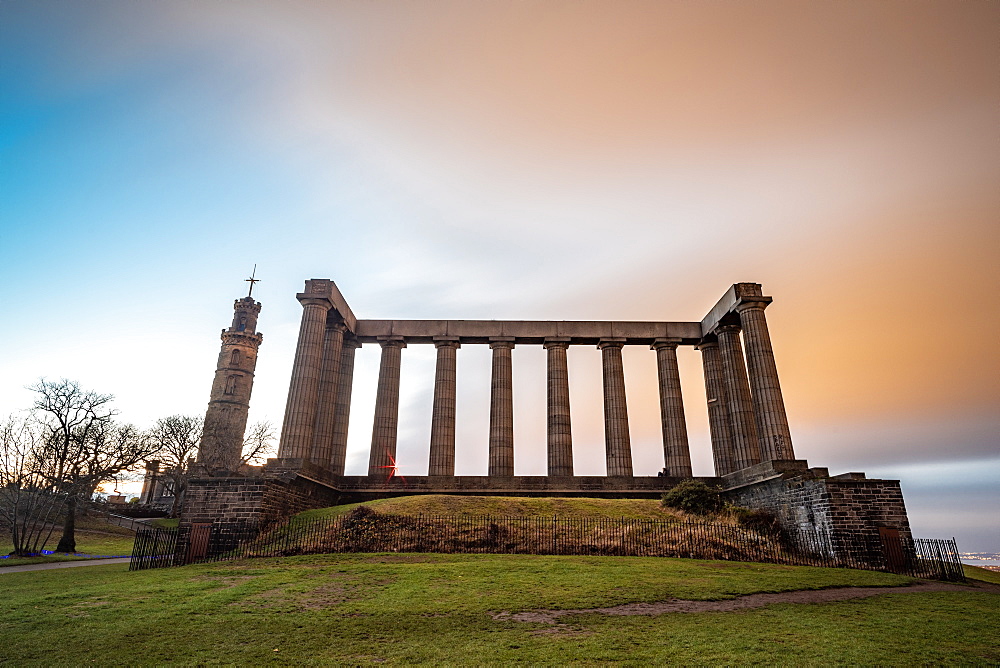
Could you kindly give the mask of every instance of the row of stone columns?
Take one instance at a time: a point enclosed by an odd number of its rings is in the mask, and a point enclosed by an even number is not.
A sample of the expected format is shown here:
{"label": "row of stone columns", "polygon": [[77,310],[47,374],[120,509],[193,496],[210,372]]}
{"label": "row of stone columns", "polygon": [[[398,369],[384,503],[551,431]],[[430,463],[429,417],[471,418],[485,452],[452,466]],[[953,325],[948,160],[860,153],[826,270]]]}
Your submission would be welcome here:
{"label": "row of stone columns", "polygon": [[[722,324],[697,347],[702,353],[714,463],[719,476],[768,460],[795,458],[764,314],[769,298],[755,300],[744,299],[736,308],[740,321]],[[329,302],[319,299],[304,299],[302,320],[278,457],[309,460],[328,468],[335,476],[344,474],[355,352],[361,343],[345,336],[346,329],[340,321],[328,323]],[[690,478],[692,471],[676,353],[680,339],[656,339],[651,347],[656,353],[665,468],[665,476]],[[378,338],[382,349],[368,475],[388,475],[396,467],[401,349],[407,346],[403,336]],[[573,476],[573,458],[567,359],[568,338],[545,338],[543,345],[547,352],[547,455],[549,476]],[[456,351],[461,345],[456,337],[434,337],[437,354],[430,442],[429,476],[455,475]],[[607,475],[633,476],[622,355],[625,339],[607,338],[598,343],[602,357]],[[492,351],[491,403],[489,437],[489,476],[514,475],[512,361],[513,338],[495,337],[488,342]]]}
{"label": "row of stone columns", "polygon": [[744,297],[736,307],[739,321],[722,324],[715,329],[716,340],[708,339],[697,346],[702,353],[714,463],[717,475],[724,475],[764,461],[795,459],[792,443],[764,312],[771,298],[761,297],[756,299]]}

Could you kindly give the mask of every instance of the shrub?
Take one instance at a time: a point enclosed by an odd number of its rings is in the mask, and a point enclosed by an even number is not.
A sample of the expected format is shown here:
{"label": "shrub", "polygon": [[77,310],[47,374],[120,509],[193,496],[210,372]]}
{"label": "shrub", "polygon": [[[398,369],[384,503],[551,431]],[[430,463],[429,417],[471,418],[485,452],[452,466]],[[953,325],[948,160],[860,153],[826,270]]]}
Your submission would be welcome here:
{"label": "shrub", "polygon": [[704,515],[717,512],[723,508],[724,503],[717,489],[710,487],[703,482],[690,479],[682,482],[663,494],[661,498],[661,506],[672,508],[695,514]]}

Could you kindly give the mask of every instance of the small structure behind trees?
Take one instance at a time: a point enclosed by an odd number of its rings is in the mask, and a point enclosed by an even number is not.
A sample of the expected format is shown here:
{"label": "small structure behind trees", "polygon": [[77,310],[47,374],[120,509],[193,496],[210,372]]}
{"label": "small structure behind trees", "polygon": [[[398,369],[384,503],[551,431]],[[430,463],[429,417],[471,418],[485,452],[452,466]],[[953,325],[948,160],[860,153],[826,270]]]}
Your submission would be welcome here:
{"label": "small structure behind trees", "polygon": [[140,503],[167,511],[173,518],[179,515],[189,480],[196,477],[218,476],[223,473],[245,475],[253,473],[253,469],[263,463],[266,458],[274,453],[276,437],[274,425],[267,421],[259,421],[249,426],[245,434],[238,434],[234,436],[242,445],[241,456],[232,471],[212,467],[196,460],[196,456],[206,435],[204,419],[196,416],[174,415],[158,419],[151,431],[152,437],[161,445],[155,454],[157,459],[147,461],[143,489],[139,499]]}

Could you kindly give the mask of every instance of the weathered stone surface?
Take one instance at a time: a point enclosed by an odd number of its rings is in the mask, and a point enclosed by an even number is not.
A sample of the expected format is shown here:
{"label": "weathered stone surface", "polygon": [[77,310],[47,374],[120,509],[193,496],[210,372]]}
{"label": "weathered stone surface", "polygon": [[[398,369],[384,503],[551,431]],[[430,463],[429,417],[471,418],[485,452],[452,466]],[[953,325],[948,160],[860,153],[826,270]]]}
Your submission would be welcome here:
{"label": "weathered stone surface", "polygon": [[375,409],[369,463],[369,475],[386,475],[396,467],[395,461],[398,430],[399,383],[400,377],[401,350],[406,344],[400,337],[388,337],[379,341],[382,350]]}
{"label": "weathered stone surface", "polygon": [[763,308],[770,302],[770,297],[744,297],[736,307],[742,325],[748,372],[751,389],[760,452],[763,460],[777,460],[794,459],[792,443],[772,348]]}
{"label": "weathered stone surface", "polygon": [[311,460],[323,466],[332,467],[333,438],[335,429],[336,397],[339,386],[339,370],[342,357],[343,338],[346,327],[340,322],[328,323],[324,335],[322,363],[318,391],[318,403],[311,456]]}
{"label": "weathered stone surface", "polygon": [[567,336],[563,338],[547,338],[543,344],[547,351],[547,469],[549,476],[573,476],[573,460],[569,384],[566,350],[570,341]]}
{"label": "weathered stone surface", "polygon": [[513,339],[508,337],[494,337],[489,344],[493,352],[491,384],[491,397],[488,470],[491,477],[505,477],[514,475],[512,366],[511,353],[514,346]]}
{"label": "weathered stone surface", "polygon": [[852,474],[830,477],[819,475],[825,469],[810,469],[804,460],[767,462],[724,477],[726,487],[725,496],[731,503],[746,507],[763,509],[775,515],[785,528],[816,533],[829,538],[831,551],[835,554],[849,552],[866,543],[873,552],[880,550],[879,527],[896,529],[904,539],[912,538],[899,482],[894,480],[871,480]]}
{"label": "weathered stone surface", "polygon": [[664,456],[664,475],[674,477],[692,477],[692,471],[687,431],[676,351],[679,340],[673,339],[658,339],[651,347],[656,351],[657,361]]}
{"label": "weathered stone surface", "polygon": [[231,327],[221,333],[222,344],[205,417],[204,430],[197,460],[203,469],[235,471],[239,466],[253,383],[258,350],[263,338],[262,334],[256,332],[256,324],[261,305],[250,296],[235,301],[233,321]]}
{"label": "weathered stone surface", "polygon": [[729,416],[729,404],[723,378],[722,365],[717,340],[704,341],[698,348],[702,354],[711,441],[712,443],[715,472],[717,476],[722,476],[733,472],[736,468],[736,462],[731,422]]}
{"label": "weathered stone surface", "polygon": [[331,442],[331,456],[329,470],[336,475],[342,475],[345,469],[347,442],[354,373],[355,353],[361,344],[353,339],[345,339],[342,344],[341,359],[338,369],[338,386],[335,396],[334,409],[333,432]]}
{"label": "weathered stone surface", "polygon": [[739,335],[739,327],[735,325],[728,325],[717,328],[717,333],[730,421],[733,436],[736,470],[757,464],[761,461],[752,401]]}
{"label": "weathered stone surface", "polygon": [[303,307],[301,323],[279,446],[279,456],[309,459],[312,451],[313,437],[318,406],[319,382],[322,364],[323,343],[326,319],[330,305],[328,300],[305,296],[299,299]]}
{"label": "weathered stone surface", "polygon": [[455,464],[456,410],[456,351],[460,345],[456,338],[440,337],[435,343],[437,355],[433,401],[428,474],[434,476],[447,476],[454,475]]}
{"label": "weathered stone surface", "polygon": [[402,336],[410,343],[433,343],[434,337],[456,337],[464,344],[486,344],[494,337],[512,337],[515,344],[542,344],[546,338],[569,338],[572,345],[595,345],[603,338],[624,338],[629,345],[651,345],[656,338],[677,338],[688,345],[695,345],[701,338],[701,324],[692,322],[531,321],[455,320],[358,320],[355,332],[362,342],[374,342],[381,336]]}
{"label": "weathered stone surface", "polygon": [[598,345],[602,353],[603,373],[606,458],[608,476],[633,476],[633,471],[622,355],[623,339],[604,339]]}

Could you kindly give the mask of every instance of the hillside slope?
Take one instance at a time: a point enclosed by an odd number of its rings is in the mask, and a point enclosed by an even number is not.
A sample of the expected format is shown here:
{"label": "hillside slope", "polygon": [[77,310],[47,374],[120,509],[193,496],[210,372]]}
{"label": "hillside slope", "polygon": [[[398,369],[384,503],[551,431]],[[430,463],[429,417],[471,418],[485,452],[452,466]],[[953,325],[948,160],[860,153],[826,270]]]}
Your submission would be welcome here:
{"label": "hillside slope", "polygon": [[536,516],[628,518],[633,519],[682,519],[684,514],[661,506],[658,500],[644,499],[551,498],[487,496],[419,495],[376,500],[358,504],[349,504],[303,512],[300,517],[331,517],[346,513],[360,505],[365,505],[379,513],[399,515],[485,515],[523,517]]}

